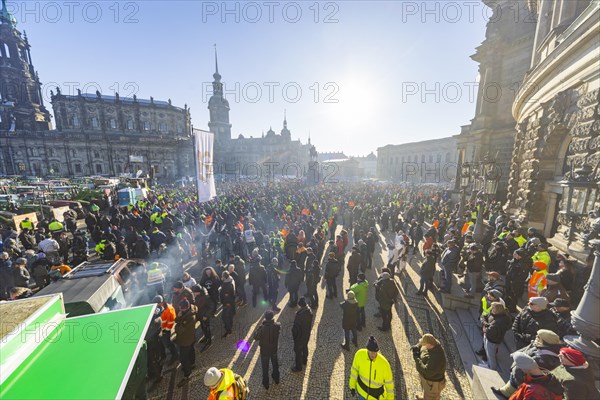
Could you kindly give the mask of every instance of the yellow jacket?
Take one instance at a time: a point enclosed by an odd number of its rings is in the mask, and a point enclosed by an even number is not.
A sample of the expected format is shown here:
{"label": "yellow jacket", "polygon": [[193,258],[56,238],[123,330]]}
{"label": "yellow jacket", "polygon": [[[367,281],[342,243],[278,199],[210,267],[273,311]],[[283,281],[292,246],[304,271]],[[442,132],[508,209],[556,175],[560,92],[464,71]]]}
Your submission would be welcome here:
{"label": "yellow jacket", "polygon": [[[357,351],[354,357],[351,370],[349,384],[350,389],[355,389],[361,396],[367,400],[381,399],[388,400],[394,399],[394,379],[390,364],[384,356],[378,353],[377,357],[371,362],[366,348]],[[372,396],[379,394],[377,392],[382,393],[380,398]]]}
{"label": "yellow jacket", "polygon": [[208,400],[229,400],[234,399],[234,388],[235,376],[232,370],[225,368],[219,370],[224,374],[224,375],[219,386],[214,389],[211,389],[209,395]]}

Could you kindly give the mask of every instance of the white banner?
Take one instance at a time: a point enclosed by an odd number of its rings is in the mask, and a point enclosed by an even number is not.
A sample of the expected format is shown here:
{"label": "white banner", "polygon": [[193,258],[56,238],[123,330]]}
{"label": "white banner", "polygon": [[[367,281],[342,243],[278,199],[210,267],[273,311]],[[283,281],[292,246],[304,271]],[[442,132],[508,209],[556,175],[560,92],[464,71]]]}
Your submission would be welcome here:
{"label": "white banner", "polygon": [[209,201],[216,196],[216,191],[214,179],[213,148],[214,134],[210,132],[195,129],[194,134],[196,157],[196,168],[198,195],[198,202],[204,202]]}

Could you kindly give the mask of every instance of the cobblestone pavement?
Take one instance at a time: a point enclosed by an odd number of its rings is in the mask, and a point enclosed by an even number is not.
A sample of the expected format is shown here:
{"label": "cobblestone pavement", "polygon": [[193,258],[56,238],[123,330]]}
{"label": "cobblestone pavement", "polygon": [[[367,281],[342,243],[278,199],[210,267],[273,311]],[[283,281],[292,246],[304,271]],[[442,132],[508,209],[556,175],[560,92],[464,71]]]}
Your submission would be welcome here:
{"label": "cobblestone pavement", "polygon": [[[291,329],[296,309],[291,309],[286,306],[288,295],[284,288],[280,287],[279,306],[282,310],[275,319],[283,325],[279,343],[279,357],[281,382],[278,386],[272,383],[268,391],[263,388],[258,345],[251,340],[254,331],[260,323],[262,314],[267,308],[267,303],[263,302],[255,308],[250,305],[238,310],[235,319],[234,334],[222,340],[223,327],[220,318],[213,319],[213,345],[201,354],[199,350],[202,345],[196,345],[196,366],[188,385],[178,389],[177,384],[183,376],[179,367],[165,369],[165,377],[159,386],[149,393],[151,399],[206,399],[209,391],[203,384],[204,373],[211,366],[232,368],[236,373],[243,375],[250,386],[250,399],[302,399],[311,400],[348,399],[352,398],[348,389],[349,373],[355,349],[352,345],[349,353],[339,347],[343,339],[341,324],[340,294],[345,292],[339,289],[342,279],[344,291],[349,287],[346,269],[338,280],[338,299],[333,300],[325,298],[324,288],[319,286],[319,297],[320,305],[315,314],[315,320],[309,346],[309,357],[308,364],[303,372],[295,373],[290,371],[294,358]],[[369,300],[366,308],[367,328],[358,333],[359,346],[365,346],[369,336],[374,335],[378,340],[381,353],[388,359],[394,372],[396,399],[414,399],[421,390],[410,347],[415,344],[423,333],[430,332],[441,341],[447,356],[447,385],[441,399],[472,399],[469,382],[463,367],[447,321],[438,300],[430,293],[427,299],[415,294],[418,288],[418,273],[420,256],[409,257],[408,275],[395,278],[401,289],[401,301],[396,305],[392,325],[392,332],[382,333],[376,327],[381,325],[381,320],[373,317],[377,310],[373,286],[369,287]],[[383,241],[377,248],[372,270],[367,270],[367,280],[372,284],[387,259],[386,250],[382,250]],[[248,351],[238,350],[238,343],[243,340],[249,341],[250,347]]]}

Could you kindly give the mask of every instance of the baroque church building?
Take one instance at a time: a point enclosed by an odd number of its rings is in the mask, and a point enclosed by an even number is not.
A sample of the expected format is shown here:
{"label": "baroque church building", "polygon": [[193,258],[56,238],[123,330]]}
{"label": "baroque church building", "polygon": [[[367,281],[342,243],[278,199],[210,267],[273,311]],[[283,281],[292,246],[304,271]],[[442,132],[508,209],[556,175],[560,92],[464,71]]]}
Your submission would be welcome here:
{"label": "baroque church building", "polygon": [[309,175],[309,162],[316,160],[316,150],[308,138],[308,144],[302,144],[300,140],[292,140],[292,134],[288,128],[287,119],[284,112],[283,127],[278,135],[271,128],[259,137],[246,137],[240,133],[237,138],[232,138],[231,125],[229,117],[230,108],[228,100],[224,97],[223,84],[218,69],[217,56],[215,52],[215,72],[213,76],[213,94],[209,100],[208,106],[210,118],[208,125],[210,130],[214,135],[214,167],[215,175],[221,179],[237,179],[241,177],[246,177],[257,180],[262,179],[266,180],[278,176],[291,176],[301,178]]}

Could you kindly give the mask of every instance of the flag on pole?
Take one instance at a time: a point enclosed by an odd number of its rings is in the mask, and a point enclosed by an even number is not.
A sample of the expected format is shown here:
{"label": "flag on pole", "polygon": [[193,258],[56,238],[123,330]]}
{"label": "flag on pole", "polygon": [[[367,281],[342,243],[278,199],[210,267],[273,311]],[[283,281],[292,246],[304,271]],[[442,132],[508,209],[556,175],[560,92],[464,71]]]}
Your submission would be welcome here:
{"label": "flag on pole", "polygon": [[199,203],[209,201],[216,196],[216,191],[214,179],[213,148],[214,134],[210,132],[194,129],[194,136],[196,156],[197,181],[198,199]]}

